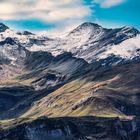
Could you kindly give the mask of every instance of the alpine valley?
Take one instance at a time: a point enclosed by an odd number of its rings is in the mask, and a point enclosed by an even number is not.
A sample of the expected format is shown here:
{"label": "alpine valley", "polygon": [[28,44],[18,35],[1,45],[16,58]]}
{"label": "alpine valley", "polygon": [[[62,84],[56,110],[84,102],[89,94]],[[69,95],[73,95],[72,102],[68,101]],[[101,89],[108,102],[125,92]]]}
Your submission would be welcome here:
{"label": "alpine valley", "polygon": [[70,32],[60,37],[49,38],[46,34],[39,35],[27,31],[21,32],[14,31],[2,23],[0,23],[0,140],[140,140],[140,32],[136,29],[132,27],[125,27],[113,29],[104,28],[97,24],[86,22],[76,28]]}

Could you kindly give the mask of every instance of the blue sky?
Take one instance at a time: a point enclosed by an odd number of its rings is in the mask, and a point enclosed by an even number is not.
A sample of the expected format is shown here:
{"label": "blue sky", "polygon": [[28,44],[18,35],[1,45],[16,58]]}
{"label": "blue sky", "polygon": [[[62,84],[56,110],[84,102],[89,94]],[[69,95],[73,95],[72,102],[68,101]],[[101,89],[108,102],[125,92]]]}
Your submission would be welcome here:
{"label": "blue sky", "polygon": [[12,28],[18,30],[29,30],[33,32],[36,32],[45,30],[50,34],[56,33],[57,34],[61,33],[66,32],[74,28],[83,22],[89,21],[91,22],[95,22],[103,26],[108,28],[112,28],[124,26],[133,26],[136,28],[140,29],[140,15],[139,17],[140,9],[140,0],[19,0],[0,0],[0,21],[6,24]]}

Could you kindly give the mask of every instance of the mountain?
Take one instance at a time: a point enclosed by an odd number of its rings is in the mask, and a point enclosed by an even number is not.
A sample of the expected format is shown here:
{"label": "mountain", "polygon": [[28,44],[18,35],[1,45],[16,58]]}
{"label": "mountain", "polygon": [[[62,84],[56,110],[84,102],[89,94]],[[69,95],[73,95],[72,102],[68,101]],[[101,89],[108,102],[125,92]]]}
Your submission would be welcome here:
{"label": "mountain", "polygon": [[[35,46],[31,47],[31,50],[36,51],[34,50],[48,51],[55,55],[57,55],[64,52],[65,51],[71,52],[75,55],[74,56],[85,59],[87,62],[91,62],[93,61],[102,59],[102,57],[105,58],[110,57],[108,56],[113,55],[119,57],[122,59],[124,58],[119,54],[113,51],[109,53],[105,56],[104,53],[112,48],[117,47],[116,45],[121,45],[122,42],[129,39],[134,38],[134,40],[139,40],[139,33],[140,33],[137,29],[130,27],[124,27],[116,29],[107,29],[100,26],[96,24],[90,23],[84,23],[69,33],[69,34],[62,38],[61,39],[59,38],[52,40],[46,42],[45,46]],[[137,54],[136,47],[138,50],[139,46],[139,41],[136,45],[132,40],[131,44],[132,43],[131,49],[134,49],[134,53],[135,51],[138,57],[139,54]],[[128,49],[124,50],[127,54]]]}
{"label": "mountain", "polygon": [[136,29],[132,27],[125,27],[114,29],[106,29],[97,24],[86,22],[76,28],[63,37],[59,38],[49,38],[45,35],[38,35],[27,31],[21,32],[12,30],[2,23],[0,25],[0,99],[0,140],[47,140],[58,140],[56,139],[65,140],[140,140],[140,101],[139,103],[140,95],[140,73],[140,32]]}
{"label": "mountain", "polygon": [[[30,51],[45,51],[50,52],[55,56],[56,56],[65,52],[71,52],[75,57],[82,58],[88,62],[90,63],[99,60],[106,59],[110,57],[114,56],[118,58],[118,63],[121,61],[129,60],[138,56],[139,56],[139,48],[140,44],[139,40],[140,36],[140,32],[136,29],[132,27],[125,27],[114,29],[108,29],[104,28],[97,24],[91,23],[86,22],[76,28],[65,36],[60,38],[54,38],[52,39],[45,36],[47,35],[36,35],[26,31],[22,33],[23,32],[17,32],[13,31],[7,27],[5,31],[0,34],[1,38],[1,45],[5,48],[4,46],[8,45],[13,46],[15,47],[16,45],[21,46],[26,49]],[[120,50],[121,50],[123,46],[123,53],[119,52],[121,51],[116,51],[119,46]],[[113,62],[112,65],[114,64]]]}

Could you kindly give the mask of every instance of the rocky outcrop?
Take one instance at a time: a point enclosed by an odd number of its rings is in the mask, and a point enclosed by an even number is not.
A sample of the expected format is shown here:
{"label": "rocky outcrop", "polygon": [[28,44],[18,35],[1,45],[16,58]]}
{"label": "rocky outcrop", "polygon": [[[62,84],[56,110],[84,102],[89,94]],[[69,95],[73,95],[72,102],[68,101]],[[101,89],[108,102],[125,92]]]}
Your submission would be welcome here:
{"label": "rocky outcrop", "polygon": [[41,118],[37,120],[31,122],[20,124],[13,126],[10,128],[0,129],[0,139],[3,140],[47,140],[59,140],[57,139],[64,140],[139,140],[140,138],[140,119],[136,118],[135,118],[131,120],[121,120],[117,118],[104,118],[86,117],[83,117],[79,118],[54,118],[56,119]]}

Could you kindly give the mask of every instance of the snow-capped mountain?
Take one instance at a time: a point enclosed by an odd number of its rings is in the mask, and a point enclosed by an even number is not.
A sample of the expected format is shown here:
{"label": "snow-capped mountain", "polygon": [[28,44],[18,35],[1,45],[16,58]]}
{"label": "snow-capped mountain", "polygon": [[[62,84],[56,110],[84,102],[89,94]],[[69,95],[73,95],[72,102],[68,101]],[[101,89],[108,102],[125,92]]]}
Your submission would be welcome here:
{"label": "snow-capped mountain", "polygon": [[1,56],[2,57],[10,59],[12,61],[13,65],[18,58],[19,60],[19,56],[22,58],[26,57],[26,51],[45,51],[50,52],[55,56],[56,56],[63,53],[64,52],[71,52],[75,57],[82,58],[88,62],[99,61],[102,59],[106,59],[109,57],[114,56],[124,60],[128,60],[133,58],[139,56],[140,52],[139,53],[140,43],[140,32],[136,29],[132,27],[125,27],[114,29],[108,29],[104,28],[97,24],[86,22],[79,26],[75,29],[63,37],[59,38],[54,38],[52,39],[45,36],[47,35],[36,35],[31,33],[27,31],[21,32],[17,32],[10,29],[5,25],[4,24],[0,24],[1,31],[0,34],[0,45],[2,49],[0,50]]}
{"label": "snow-capped mountain", "polygon": [[[114,29],[107,29],[93,23],[84,23],[78,27],[62,38],[58,38],[46,41],[43,45],[40,46],[34,45],[29,48],[29,50],[34,51],[48,51],[52,53],[53,55],[57,55],[66,51],[68,52],[72,52],[74,56],[85,59],[87,62],[91,62],[96,60],[105,59],[111,56],[112,55],[117,57],[129,59],[134,57],[135,56],[139,56],[139,54],[138,50],[140,45],[139,42],[140,39],[139,34],[140,32],[136,29],[132,27],[125,27]],[[126,40],[130,40],[127,42],[131,42],[131,45],[129,45],[129,50],[126,46],[123,48],[124,56],[127,52],[129,55],[129,57],[125,56],[125,57],[114,50],[113,48],[118,46],[122,46],[122,44],[127,45],[125,42],[125,44],[122,42]],[[136,41],[137,39],[137,43],[135,43]],[[112,51],[109,49],[113,49]]]}
{"label": "snow-capped mountain", "polygon": [[[107,29],[93,23],[84,23],[63,37],[59,38],[49,38],[45,35],[35,35],[28,31],[20,32],[14,31],[10,29],[4,24],[0,24],[0,140],[13,140],[18,139],[35,140],[42,140],[47,138],[51,140],[59,139],[68,140],[91,140],[95,139],[102,140],[140,140],[140,84],[140,32],[134,28],[130,27],[125,27],[114,29]],[[117,65],[121,63],[123,65]]]}
{"label": "snow-capped mountain", "polygon": [[[4,24],[0,24],[0,31],[1,29],[0,36],[0,60],[5,59],[9,61],[12,65],[21,64],[21,63],[26,57],[26,55],[28,51],[26,48],[26,47],[31,46],[34,44],[31,42],[37,43],[37,41],[39,42],[39,41],[41,37],[38,37],[38,36],[31,33],[27,31],[20,32],[14,31],[10,29],[5,25]],[[0,62],[3,63],[3,61]],[[34,40],[38,40],[36,41]]]}

